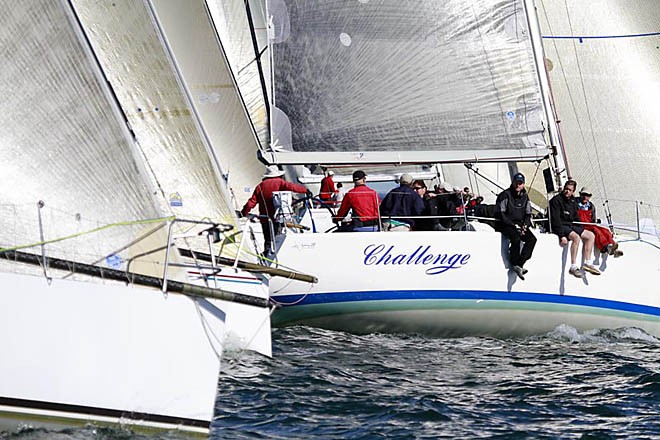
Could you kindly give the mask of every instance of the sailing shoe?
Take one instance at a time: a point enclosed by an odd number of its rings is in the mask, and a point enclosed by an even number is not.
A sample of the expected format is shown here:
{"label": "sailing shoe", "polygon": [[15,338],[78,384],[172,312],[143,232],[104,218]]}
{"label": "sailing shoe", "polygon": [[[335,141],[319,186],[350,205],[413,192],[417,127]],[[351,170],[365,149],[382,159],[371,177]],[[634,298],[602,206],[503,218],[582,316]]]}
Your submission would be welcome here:
{"label": "sailing shoe", "polygon": [[582,267],[582,270],[590,273],[594,275],[601,275],[601,273],[594,265],[585,263]]}
{"label": "sailing shoe", "polygon": [[583,274],[582,272],[579,268],[575,267],[571,267],[569,270],[569,274],[570,274],[578,278],[583,278]]}
{"label": "sailing shoe", "polygon": [[522,280],[524,280],[524,269],[519,266],[515,265],[513,266],[512,266],[511,270],[516,273],[517,276]]}
{"label": "sailing shoe", "polygon": [[610,255],[614,255],[615,253],[618,249],[618,243],[614,242],[616,243],[609,244],[606,246],[607,250],[607,253]]}
{"label": "sailing shoe", "polygon": [[623,252],[620,250],[615,250],[613,254],[614,258],[617,258],[623,256]]}

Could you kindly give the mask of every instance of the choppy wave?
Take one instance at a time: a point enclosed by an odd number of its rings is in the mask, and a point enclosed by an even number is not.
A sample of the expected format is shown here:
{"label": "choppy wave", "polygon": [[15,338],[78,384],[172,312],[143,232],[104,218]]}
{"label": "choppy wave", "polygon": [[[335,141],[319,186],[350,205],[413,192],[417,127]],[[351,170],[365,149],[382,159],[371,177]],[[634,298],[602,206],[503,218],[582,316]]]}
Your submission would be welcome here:
{"label": "choppy wave", "polygon": [[267,359],[251,355],[227,359],[221,376],[213,438],[467,438],[490,437],[518,438],[651,438],[660,436],[660,341],[639,329],[629,328],[580,332],[568,326],[560,326],[552,332],[538,337],[504,340],[484,338],[433,339],[418,336],[373,334],[362,336],[303,327],[275,330],[275,358]]}
{"label": "choppy wave", "polygon": [[[476,337],[449,339],[436,339],[413,335],[359,335],[302,327],[273,330],[274,350],[273,359],[249,352],[232,351],[225,354],[219,384],[212,439],[366,438],[582,438],[586,439],[633,438],[660,438],[660,340],[636,328],[580,332],[569,326],[561,326],[546,335],[506,340]],[[150,437],[123,430],[88,428],[63,431],[26,430],[0,437],[22,439],[167,439],[182,438],[176,434],[160,434]]]}

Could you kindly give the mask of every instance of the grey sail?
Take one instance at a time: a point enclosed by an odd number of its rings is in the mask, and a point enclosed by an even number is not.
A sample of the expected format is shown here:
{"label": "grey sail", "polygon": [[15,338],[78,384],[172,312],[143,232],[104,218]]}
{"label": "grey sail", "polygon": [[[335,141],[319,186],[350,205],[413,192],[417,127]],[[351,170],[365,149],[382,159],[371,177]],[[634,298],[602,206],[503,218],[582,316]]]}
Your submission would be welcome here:
{"label": "grey sail", "polygon": [[450,2],[351,1],[275,0],[267,3],[272,32],[270,36],[274,95],[271,114],[273,155],[265,157],[281,163],[344,162],[364,160],[379,162],[458,162],[466,160],[520,160],[543,157],[548,151],[544,133],[546,126],[538,77],[534,64],[529,28],[522,1]]}
{"label": "grey sail", "polygon": [[640,217],[660,222],[660,197],[658,190],[660,163],[660,39],[660,2],[653,0],[628,1],[616,0],[600,3],[600,7],[585,7],[585,2],[577,0],[544,0],[538,3],[538,15],[542,26],[547,63],[569,167],[569,174],[578,181],[578,187],[589,186],[604,222],[602,203],[607,200],[612,212],[612,221],[635,227],[636,217],[634,201],[641,201]]}

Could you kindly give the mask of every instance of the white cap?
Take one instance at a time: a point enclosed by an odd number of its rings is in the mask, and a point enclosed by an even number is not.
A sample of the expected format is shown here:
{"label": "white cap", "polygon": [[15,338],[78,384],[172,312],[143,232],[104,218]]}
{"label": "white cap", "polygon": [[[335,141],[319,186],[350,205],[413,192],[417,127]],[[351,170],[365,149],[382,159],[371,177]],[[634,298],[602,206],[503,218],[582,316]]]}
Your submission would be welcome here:
{"label": "white cap", "polygon": [[271,165],[266,168],[266,172],[264,173],[263,178],[279,177],[285,174],[285,172],[279,169],[280,168],[276,165]]}

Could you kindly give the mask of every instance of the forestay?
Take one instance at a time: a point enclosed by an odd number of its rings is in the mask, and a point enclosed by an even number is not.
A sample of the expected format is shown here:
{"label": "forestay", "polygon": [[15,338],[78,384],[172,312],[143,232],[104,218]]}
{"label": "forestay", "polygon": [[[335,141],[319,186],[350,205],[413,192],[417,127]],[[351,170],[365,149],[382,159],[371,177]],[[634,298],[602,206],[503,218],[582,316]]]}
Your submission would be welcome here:
{"label": "forestay", "polygon": [[272,151],[264,155],[267,161],[281,163],[388,163],[535,160],[549,153],[543,130],[547,127],[524,1],[450,1],[422,0],[414,2],[333,0],[269,0],[268,7],[274,96],[271,115]]}

